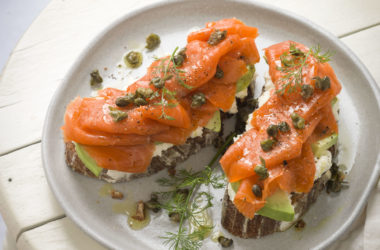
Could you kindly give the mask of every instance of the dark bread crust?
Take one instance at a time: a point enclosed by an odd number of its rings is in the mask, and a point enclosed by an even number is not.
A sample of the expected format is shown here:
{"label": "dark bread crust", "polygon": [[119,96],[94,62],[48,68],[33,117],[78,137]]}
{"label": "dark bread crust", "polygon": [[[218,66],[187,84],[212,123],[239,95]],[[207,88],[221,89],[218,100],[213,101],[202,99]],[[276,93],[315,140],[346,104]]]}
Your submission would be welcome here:
{"label": "dark bread crust", "polygon": [[206,128],[203,128],[202,136],[192,138],[188,138],[185,144],[170,147],[162,152],[161,156],[157,156],[153,157],[150,165],[145,173],[131,174],[125,177],[119,179],[115,179],[108,175],[105,168],[98,177],[95,176],[83,163],[76,152],[74,142],[66,142],[65,155],[67,166],[76,172],[91,177],[96,178],[110,182],[122,182],[152,175],[164,169],[173,169],[178,164],[185,161],[187,159],[192,155],[198,152],[203,148],[207,146],[219,144],[219,141],[222,137],[222,133],[215,132]]}
{"label": "dark bread crust", "polygon": [[[243,238],[257,238],[277,232],[283,231],[285,230],[280,230],[281,221],[277,221],[257,214],[253,219],[248,219],[238,211],[229,197],[227,190],[226,189],[222,205],[222,216],[221,223],[223,227],[233,235]],[[326,183],[330,177],[328,173],[325,173],[318,179],[314,183],[312,190],[308,193],[291,193],[291,200],[295,210],[295,214],[299,214],[297,220],[289,224],[289,227],[294,224],[306,213],[310,206],[314,203],[325,188]]]}
{"label": "dark bread crust", "polygon": [[[191,155],[195,154],[205,147],[213,145],[217,148],[223,144],[223,121],[233,116],[233,114],[221,112],[221,132],[215,132],[203,127],[202,136],[188,138],[185,144],[171,147],[163,151],[161,155],[153,157],[150,165],[145,173],[134,174],[130,174],[127,176],[119,179],[115,179],[106,173],[108,172],[105,168],[97,178],[89,169],[88,170],[78,156],[75,150],[75,146],[73,142],[65,142],[65,157],[67,166],[76,172],[87,176],[100,179],[109,182],[123,182],[143,177],[146,177],[165,169],[169,170],[169,172],[175,168],[177,164],[181,163],[188,159]],[[238,111],[239,111],[238,115],[242,113],[252,112],[256,106],[253,100],[255,81],[252,81],[250,85],[247,89],[247,96],[241,99],[236,98]],[[238,123],[241,124],[243,120]]]}

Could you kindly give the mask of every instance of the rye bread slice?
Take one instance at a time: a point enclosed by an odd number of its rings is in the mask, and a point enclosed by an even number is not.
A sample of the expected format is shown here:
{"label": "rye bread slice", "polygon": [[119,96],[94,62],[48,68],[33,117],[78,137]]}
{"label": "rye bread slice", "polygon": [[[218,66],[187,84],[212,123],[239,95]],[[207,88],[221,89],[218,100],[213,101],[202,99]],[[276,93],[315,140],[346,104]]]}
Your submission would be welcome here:
{"label": "rye bread slice", "polygon": [[226,189],[222,205],[222,216],[221,223],[223,227],[233,235],[243,238],[257,238],[277,232],[284,231],[289,228],[299,220],[306,213],[310,206],[314,203],[325,188],[326,184],[330,177],[329,171],[328,171],[313,183],[315,184],[309,193],[292,193],[291,198],[292,204],[294,207],[297,218],[292,222],[287,222],[281,226],[281,221],[274,220],[270,218],[259,215],[255,215],[254,219],[248,219],[238,211],[233,203],[230,199]]}
{"label": "rye bread slice", "polygon": [[178,164],[185,161],[187,159],[192,155],[198,152],[204,147],[212,145],[218,145],[221,137],[222,139],[222,133],[215,132],[206,128],[203,128],[202,136],[192,137],[188,138],[184,144],[176,146],[173,146],[163,151],[161,155],[153,157],[150,165],[145,173],[133,173],[122,175],[118,178],[112,177],[107,169],[104,169],[97,178],[83,163],[76,152],[74,142],[66,142],[65,155],[67,166],[76,172],[91,177],[100,179],[112,183],[129,181],[138,178],[149,176],[158,172],[164,169],[171,170]]}
{"label": "rye bread slice", "polygon": [[[150,176],[166,168],[169,172],[173,171],[177,164],[184,162],[192,155],[197,153],[204,147],[213,145],[217,148],[223,144],[223,122],[236,114],[221,112],[221,121],[222,123],[221,132],[215,132],[203,127],[202,136],[188,138],[185,144],[171,147],[163,151],[161,155],[153,157],[150,165],[145,173],[132,174],[132,173],[116,178],[110,175],[110,172],[105,168],[97,178],[83,163],[79,158],[76,152],[74,142],[65,142],[65,157],[67,165],[70,168],[74,171],[89,177],[96,178],[112,183],[129,181],[135,179]],[[236,98],[236,103],[238,111],[237,116],[247,116],[248,113],[253,111],[257,104],[253,98],[254,95],[255,81],[253,80],[247,89],[247,95],[243,98]],[[242,124],[240,122],[236,124]]]}
{"label": "rye bread slice", "polygon": [[[233,235],[243,238],[259,238],[273,233],[287,230],[303,217],[313,203],[315,203],[318,197],[326,188],[327,183],[331,177],[331,173],[328,169],[321,177],[314,181],[313,187],[309,193],[291,193],[290,195],[291,201],[295,211],[295,219],[291,222],[283,222],[274,220],[265,216],[257,215],[252,219],[248,219],[238,211],[229,197],[227,189],[226,189],[222,204],[222,212],[221,223],[223,227]],[[335,162],[338,152],[337,148],[334,144],[329,150],[332,156],[332,162]]]}

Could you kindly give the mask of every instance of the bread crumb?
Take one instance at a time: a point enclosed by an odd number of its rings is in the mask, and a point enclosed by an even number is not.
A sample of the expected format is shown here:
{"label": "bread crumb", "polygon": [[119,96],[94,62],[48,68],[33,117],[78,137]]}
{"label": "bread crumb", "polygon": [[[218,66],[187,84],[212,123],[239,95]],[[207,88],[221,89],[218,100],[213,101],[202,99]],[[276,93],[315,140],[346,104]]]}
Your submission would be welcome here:
{"label": "bread crumb", "polygon": [[141,221],[145,220],[145,205],[143,201],[139,201],[137,204],[136,210],[136,214],[131,217],[136,220]]}
{"label": "bread crumb", "polygon": [[111,197],[114,199],[123,199],[124,197],[123,193],[120,192],[115,190],[112,190],[111,193]]}

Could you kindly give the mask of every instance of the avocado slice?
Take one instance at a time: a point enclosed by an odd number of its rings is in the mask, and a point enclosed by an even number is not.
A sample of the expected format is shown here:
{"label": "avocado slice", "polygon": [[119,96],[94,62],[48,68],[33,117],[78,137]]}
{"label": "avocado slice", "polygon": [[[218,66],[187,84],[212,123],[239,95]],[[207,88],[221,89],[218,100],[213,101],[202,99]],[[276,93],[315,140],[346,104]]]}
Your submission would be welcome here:
{"label": "avocado slice", "polygon": [[209,121],[205,127],[211,130],[216,132],[220,132],[221,128],[221,121],[220,112],[218,109],[214,114],[212,118]]}
{"label": "avocado slice", "polygon": [[99,166],[98,166],[96,162],[85,150],[80,144],[76,143],[74,143],[75,145],[75,149],[77,154],[80,159],[89,170],[97,177],[98,177],[101,172],[104,169]]}
{"label": "avocado slice", "polygon": [[293,221],[295,212],[294,211],[294,207],[292,206],[290,198],[288,193],[280,189],[277,191],[272,195],[266,199],[266,203],[263,208],[262,208],[258,211],[257,212],[258,214],[275,220],[282,221]]}
{"label": "avocado slice", "polygon": [[230,183],[231,186],[234,193],[235,193],[235,195],[238,190],[240,185],[240,181],[236,181],[238,182],[234,182]]}
{"label": "avocado slice", "polygon": [[338,134],[335,133],[327,137],[312,144],[312,150],[314,154],[316,157],[320,157],[326,150],[337,143],[338,139]]}
{"label": "avocado slice", "polygon": [[236,87],[236,93],[237,93],[247,88],[251,82],[254,76],[255,72],[255,66],[253,65],[247,65],[247,67],[248,71],[242,76],[241,77],[237,82]]}

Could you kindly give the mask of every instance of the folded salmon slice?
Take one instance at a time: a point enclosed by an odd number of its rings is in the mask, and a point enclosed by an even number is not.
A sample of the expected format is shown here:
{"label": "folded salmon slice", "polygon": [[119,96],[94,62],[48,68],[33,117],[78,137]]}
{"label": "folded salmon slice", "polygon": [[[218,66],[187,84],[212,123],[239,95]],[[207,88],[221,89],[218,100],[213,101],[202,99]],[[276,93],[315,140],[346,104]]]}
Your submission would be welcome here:
{"label": "folded salmon slice", "polygon": [[207,83],[200,87],[197,91],[205,94],[206,98],[215,106],[223,110],[223,111],[227,111],[232,105],[235,99],[236,91],[236,83],[245,72],[246,74],[247,68],[246,64],[244,61],[233,58],[234,57],[224,56],[220,61],[218,65],[223,72],[224,76],[220,79],[214,78]]}
{"label": "folded salmon slice", "polygon": [[[140,148],[149,160],[152,156],[149,151],[152,142],[158,141],[176,144],[183,144],[194,130],[199,126],[205,126],[218,109],[228,110],[234,101],[236,90],[236,81],[247,71],[246,64],[253,64],[259,61],[259,55],[254,40],[257,35],[257,29],[245,25],[237,19],[227,19],[212,23],[208,23],[206,28],[198,34],[203,34],[203,38],[190,35],[186,47],[186,58],[182,65],[174,69],[170,56],[164,57],[153,62],[145,75],[128,87],[126,91],[109,88],[99,91],[96,98],[77,98],[67,108],[63,129],[66,140],[70,140],[86,145],[103,168],[112,169],[122,169],[123,161],[120,157],[125,151],[125,156],[132,162],[123,169],[129,169],[134,166],[139,171],[143,171],[144,167],[138,167],[135,163],[142,157],[129,154]],[[152,97],[147,99],[148,104],[140,107],[130,104],[125,107],[117,107],[115,103],[116,99],[130,93],[135,93],[138,88],[149,88],[155,93]],[[207,41],[212,32],[220,28],[225,28],[227,32],[226,38],[216,45],[210,45]],[[165,81],[165,90],[171,93],[162,95],[162,90],[155,87],[150,81],[155,77],[162,77],[169,74],[173,76]],[[207,102],[198,108],[191,107],[192,96],[199,92],[205,93]],[[110,115],[110,108],[127,113],[128,117],[116,123]],[[224,70],[223,80],[214,78],[218,64]],[[107,151],[112,157],[112,161],[108,160],[102,150]],[[110,146],[107,150],[102,146]],[[114,161],[121,161],[120,165]],[[130,146],[137,144],[136,148]],[[163,119],[163,113],[167,119]],[[143,144],[148,147],[143,148]]]}
{"label": "folded salmon slice", "polygon": [[65,141],[74,141],[82,144],[102,146],[127,145],[136,145],[145,144],[150,142],[150,138],[146,136],[139,135],[133,134],[126,134],[108,133],[99,131],[89,130],[85,129],[81,126],[79,118],[80,114],[80,107],[82,103],[82,99],[78,97],[68,105],[66,110],[65,117],[65,123],[62,128],[64,135]]}
{"label": "folded salmon slice", "polygon": [[145,145],[123,146],[115,146],[111,147],[103,146],[93,146],[83,145],[83,147],[86,151],[96,162],[100,166],[107,169],[133,173],[140,173],[145,172],[151,161],[154,149],[154,144],[143,144]]}
{"label": "folded salmon slice", "polygon": [[228,35],[236,34],[240,37],[245,37],[256,38],[258,35],[258,29],[254,27],[247,26],[241,21],[235,18],[225,19],[215,22],[210,22],[206,24],[206,28],[190,33],[187,38],[188,42],[195,41],[193,40],[207,41],[212,33],[216,30],[224,31],[226,30]]}
{"label": "folded salmon slice", "polygon": [[[268,47],[265,51],[269,66],[269,72],[277,90],[272,92],[268,101],[253,113],[251,124],[253,128],[242,135],[227,151],[220,162],[230,182],[240,181],[241,185],[235,197],[234,202],[239,211],[247,217],[252,218],[257,210],[264,206],[266,197],[270,196],[279,188],[288,192],[309,192],[314,182],[315,169],[314,156],[311,149],[312,143],[338,131],[338,127],[332,111],[331,100],[340,92],[341,87],[329,63],[321,63],[308,48],[303,45],[289,41]],[[289,76],[287,71],[280,68],[283,64],[280,57],[288,56],[291,44],[304,53],[303,59],[306,65],[302,70],[302,84],[308,84],[314,87],[314,94],[305,101],[301,95],[299,85],[297,91],[290,91],[290,85],[285,85]],[[277,135],[275,145],[270,151],[266,152],[262,149],[260,143],[269,137],[266,130],[269,125],[276,125],[285,121],[290,127],[290,132],[281,132]],[[270,176],[264,180],[260,180],[254,170],[257,165],[261,164],[260,157],[264,159],[266,167]],[[330,88],[326,90],[320,90],[315,87],[315,76],[330,78]],[[296,113],[305,119],[305,126],[302,130],[295,128],[290,117],[292,113]],[[252,191],[253,184],[259,184],[262,188],[262,198],[256,198]]]}
{"label": "folded salmon slice", "polygon": [[[233,201],[238,210],[245,216],[249,218],[253,218],[256,212],[265,205],[265,199],[275,193],[279,188],[290,193],[293,192],[310,192],[314,182],[315,169],[314,156],[311,149],[311,144],[308,142],[303,145],[301,154],[299,157],[287,162],[285,167],[280,165],[269,170],[269,177],[261,181],[257,175],[241,180],[241,183]],[[262,196],[260,199],[254,195],[252,191],[252,186],[255,184],[259,184],[262,188]]]}

